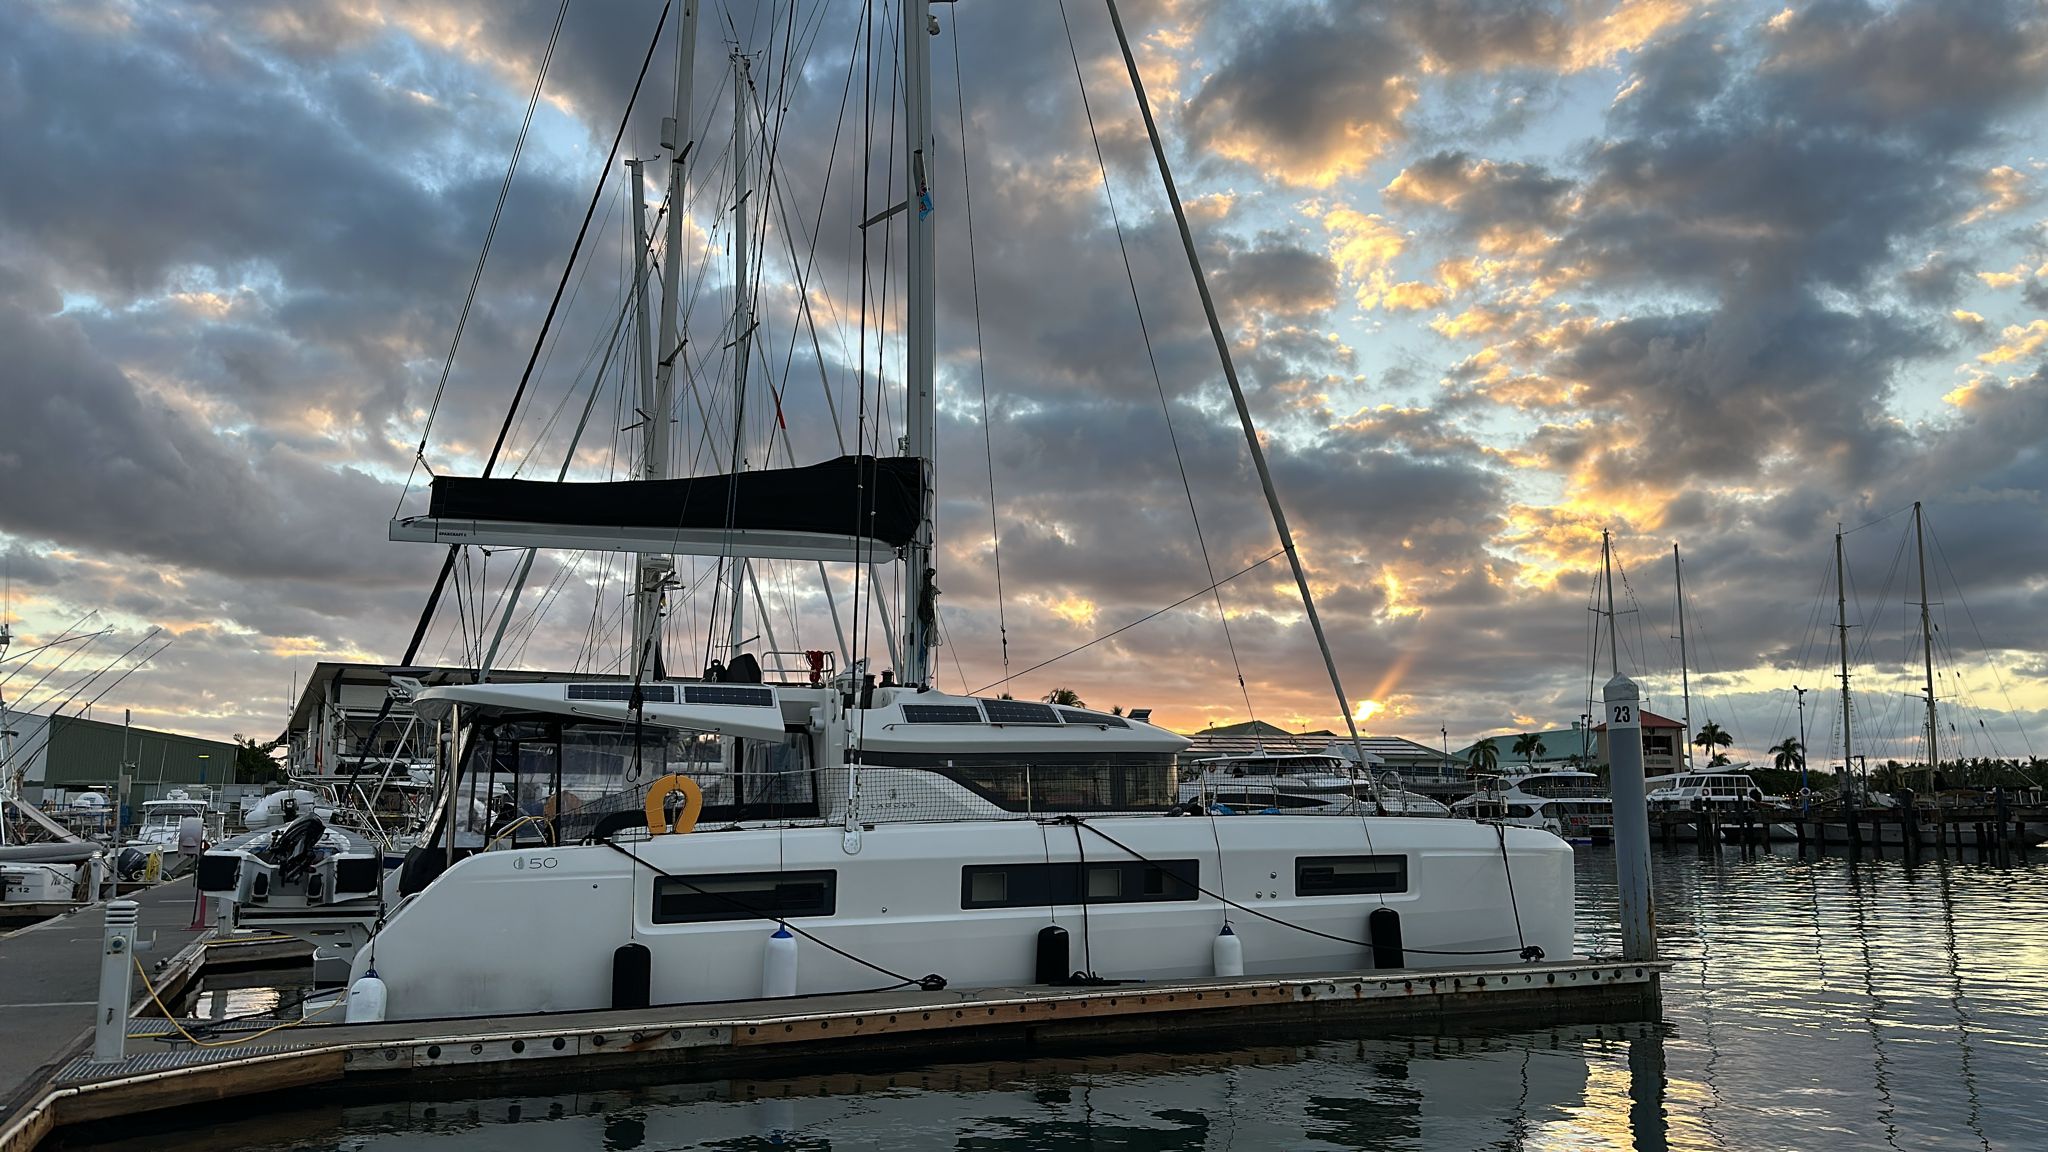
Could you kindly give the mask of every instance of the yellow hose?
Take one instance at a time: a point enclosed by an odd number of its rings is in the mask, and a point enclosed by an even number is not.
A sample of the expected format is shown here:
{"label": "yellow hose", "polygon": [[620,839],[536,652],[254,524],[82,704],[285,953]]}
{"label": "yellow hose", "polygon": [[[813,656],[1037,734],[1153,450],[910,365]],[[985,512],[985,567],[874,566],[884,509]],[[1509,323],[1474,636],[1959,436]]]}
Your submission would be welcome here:
{"label": "yellow hose", "polygon": [[305,1024],[345,1002],[345,995],[313,1013],[296,1020],[287,1021],[251,1034],[215,1041],[200,1040],[189,1032],[163,1002],[137,957],[132,961],[152,1001],[178,1034],[197,1048],[219,1048],[248,1042],[273,1033]]}

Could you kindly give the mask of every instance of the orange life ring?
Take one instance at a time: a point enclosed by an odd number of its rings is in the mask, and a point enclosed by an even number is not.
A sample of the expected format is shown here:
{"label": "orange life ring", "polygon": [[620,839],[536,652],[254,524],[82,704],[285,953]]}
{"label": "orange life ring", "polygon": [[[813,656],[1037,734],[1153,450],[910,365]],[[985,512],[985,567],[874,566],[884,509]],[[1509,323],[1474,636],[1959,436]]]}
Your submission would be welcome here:
{"label": "orange life ring", "polygon": [[[646,823],[651,836],[669,834],[686,834],[692,832],[702,810],[703,801],[701,788],[694,779],[680,774],[669,774],[654,781],[646,795],[645,802]],[[683,809],[671,826],[666,816],[666,803],[669,793],[679,791],[684,795]]]}

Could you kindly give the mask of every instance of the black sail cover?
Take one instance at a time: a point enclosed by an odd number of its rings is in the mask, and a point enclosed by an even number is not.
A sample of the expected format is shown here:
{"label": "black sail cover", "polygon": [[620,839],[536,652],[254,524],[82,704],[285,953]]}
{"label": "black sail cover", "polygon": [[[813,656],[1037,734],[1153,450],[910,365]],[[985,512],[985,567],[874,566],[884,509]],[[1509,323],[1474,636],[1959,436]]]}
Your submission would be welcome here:
{"label": "black sail cover", "polygon": [[441,519],[652,529],[796,531],[869,538],[894,548],[911,542],[919,525],[923,462],[920,458],[849,455],[808,466],[661,480],[566,482],[441,476],[433,479],[429,515]]}

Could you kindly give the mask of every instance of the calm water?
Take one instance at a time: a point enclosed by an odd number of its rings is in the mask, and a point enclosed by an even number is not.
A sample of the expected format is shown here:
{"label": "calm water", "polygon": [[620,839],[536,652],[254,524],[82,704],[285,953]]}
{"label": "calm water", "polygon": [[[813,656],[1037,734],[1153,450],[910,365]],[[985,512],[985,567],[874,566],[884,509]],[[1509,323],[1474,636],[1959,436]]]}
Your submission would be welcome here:
{"label": "calm water", "polygon": [[[1977,864],[1739,856],[1727,848],[1719,858],[1667,851],[1656,857],[1660,947],[1676,966],[1667,979],[1662,1023],[1500,1031],[1002,1063],[934,1064],[908,1070],[661,1086],[609,1092],[317,1108],[105,1145],[141,1152],[222,1152],[234,1148],[456,1151],[559,1149],[1266,1149],[1847,1149],[2048,1148],[2048,863],[2003,869]],[[1611,854],[1581,850],[1579,873],[1581,951],[1610,952],[1617,946]]]}

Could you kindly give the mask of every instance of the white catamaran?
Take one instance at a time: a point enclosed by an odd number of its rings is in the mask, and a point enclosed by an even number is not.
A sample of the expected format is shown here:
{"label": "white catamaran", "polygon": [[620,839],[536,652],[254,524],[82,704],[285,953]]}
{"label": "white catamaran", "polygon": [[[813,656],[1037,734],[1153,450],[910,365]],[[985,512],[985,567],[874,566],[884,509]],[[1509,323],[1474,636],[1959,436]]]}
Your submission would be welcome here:
{"label": "white catamaran", "polygon": [[[1175,757],[1188,741],[1141,720],[1055,704],[943,693],[932,687],[935,364],[934,226],[925,167],[936,151],[929,110],[931,0],[904,0],[900,25],[906,109],[908,418],[904,457],[848,456],[813,466],[601,484],[437,477],[428,514],[394,522],[393,538],[524,547],[604,548],[640,553],[648,608],[634,613],[640,655],[631,680],[435,687],[416,694],[414,709],[457,740],[436,828],[403,868],[399,899],[354,957],[347,1015],[353,1020],[557,1011],[883,989],[1289,973],[1566,957],[1574,935],[1571,849],[1543,830],[1375,815],[1226,819],[1178,801]],[[903,560],[901,678],[871,676],[861,664],[780,678],[740,651],[702,680],[660,678],[651,659],[665,566],[683,554],[850,562]],[[1319,641],[1322,630],[1276,501],[1275,516]],[[664,261],[663,348],[675,313],[675,258]],[[1197,263],[1196,276],[1234,393],[1238,384]],[[687,144],[666,131],[673,205]],[[691,60],[696,4],[684,2],[678,60]],[[674,125],[688,125],[688,68],[679,66]],[[1194,247],[1156,139],[1155,152],[1192,261]],[[1269,500],[1272,487],[1240,394],[1239,408]],[[667,413],[665,359],[649,412]]]}

